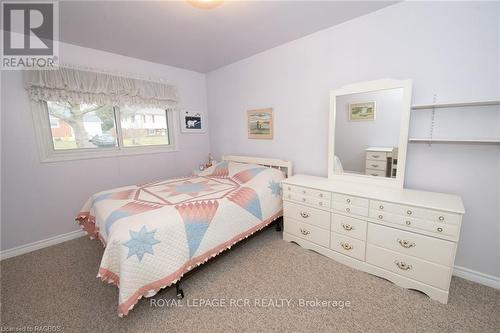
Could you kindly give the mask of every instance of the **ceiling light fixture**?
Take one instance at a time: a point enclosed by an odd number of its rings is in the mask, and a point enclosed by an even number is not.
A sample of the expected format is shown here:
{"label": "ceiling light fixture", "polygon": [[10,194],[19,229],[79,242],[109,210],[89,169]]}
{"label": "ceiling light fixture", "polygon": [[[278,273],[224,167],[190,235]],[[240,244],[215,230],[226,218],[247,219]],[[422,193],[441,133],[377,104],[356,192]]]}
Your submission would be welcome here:
{"label": "ceiling light fixture", "polygon": [[223,0],[187,0],[191,5],[197,8],[202,9],[212,9],[217,7],[222,4]]}

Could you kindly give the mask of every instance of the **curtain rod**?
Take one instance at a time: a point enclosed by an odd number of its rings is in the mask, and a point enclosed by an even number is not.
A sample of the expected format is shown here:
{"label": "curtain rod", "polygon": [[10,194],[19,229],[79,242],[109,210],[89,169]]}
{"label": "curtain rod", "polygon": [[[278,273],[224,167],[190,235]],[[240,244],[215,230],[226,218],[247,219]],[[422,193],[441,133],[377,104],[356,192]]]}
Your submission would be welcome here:
{"label": "curtain rod", "polygon": [[121,77],[141,80],[144,81],[159,83],[163,84],[174,85],[168,81],[158,77],[154,77],[141,74],[126,72],[121,72],[108,70],[100,69],[93,67],[84,66],[71,64],[67,63],[59,63],[58,66],[64,68],[91,72]]}

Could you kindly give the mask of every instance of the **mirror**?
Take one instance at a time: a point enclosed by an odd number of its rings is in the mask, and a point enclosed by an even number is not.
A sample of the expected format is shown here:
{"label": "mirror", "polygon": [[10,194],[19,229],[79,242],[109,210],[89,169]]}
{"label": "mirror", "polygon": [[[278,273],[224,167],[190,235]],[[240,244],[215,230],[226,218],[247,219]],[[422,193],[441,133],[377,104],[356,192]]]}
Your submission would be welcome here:
{"label": "mirror", "polygon": [[331,97],[330,122],[329,178],[360,181],[374,183],[382,183],[399,187],[403,187],[410,110],[411,106],[411,80],[380,80],[353,84],[332,92]]}

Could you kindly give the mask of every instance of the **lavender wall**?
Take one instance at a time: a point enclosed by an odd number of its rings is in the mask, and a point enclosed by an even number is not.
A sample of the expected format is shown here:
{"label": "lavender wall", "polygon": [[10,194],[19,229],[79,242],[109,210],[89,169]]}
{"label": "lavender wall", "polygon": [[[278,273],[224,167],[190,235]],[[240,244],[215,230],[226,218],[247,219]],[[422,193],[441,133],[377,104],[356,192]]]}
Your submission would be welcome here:
{"label": "lavender wall", "polygon": [[[327,176],[327,151],[329,92],[343,85],[359,81],[389,78],[413,80],[413,104],[432,103],[435,93],[439,102],[500,99],[500,4],[475,2],[404,2],[381,10],[275,48],[212,72],[207,75],[209,119],[211,126],[211,149],[217,156],[228,153],[278,157],[293,161],[296,173]],[[500,145],[437,145],[410,144],[408,150],[405,187],[453,193],[462,195],[467,212],[464,218],[456,262],[458,266],[500,278],[498,255],[500,251]],[[480,113],[476,110],[439,112],[435,135],[445,137],[449,135],[466,138],[500,138],[498,111],[489,110]],[[245,110],[274,107],[275,138],[271,141],[247,139]],[[413,113],[410,136],[428,134],[430,122],[425,110],[420,114]]]}
{"label": "lavender wall", "polygon": [[[3,71],[2,76],[1,104],[2,146],[2,197],[1,250],[8,249],[79,229],[73,219],[88,197],[95,192],[120,186],[139,183],[155,179],[185,175],[198,166],[201,161],[205,159],[209,151],[209,141],[208,132],[204,134],[179,134],[178,152],[83,160],[40,164],[35,139],[29,101],[23,88],[22,73],[18,71]],[[61,62],[121,72],[147,75],[164,79],[178,86],[180,98],[179,108],[206,114],[206,83],[204,74],[161,65],[100,51],[63,44],[60,51]]]}

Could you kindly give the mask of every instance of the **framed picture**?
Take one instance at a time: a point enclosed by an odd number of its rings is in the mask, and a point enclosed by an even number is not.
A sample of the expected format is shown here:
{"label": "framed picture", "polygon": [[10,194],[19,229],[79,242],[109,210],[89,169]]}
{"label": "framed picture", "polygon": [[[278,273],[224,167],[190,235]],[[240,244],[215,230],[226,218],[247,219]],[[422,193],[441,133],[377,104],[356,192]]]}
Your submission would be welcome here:
{"label": "framed picture", "polygon": [[188,112],[181,112],[181,131],[184,133],[203,133],[205,132],[205,128],[204,117],[199,113],[192,114]]}
{"label": "framed picture", "polygon": [[273,111],[271,107],[266,109],[252,110],[247,111],[248,139],[273,139]]}
{"label": "framed picture", "polygon": [[349,104],[349,121],[358,121],[371,120],[371,121],[375,120],[376,104],[374,100],[373,102],[355,103]]}

